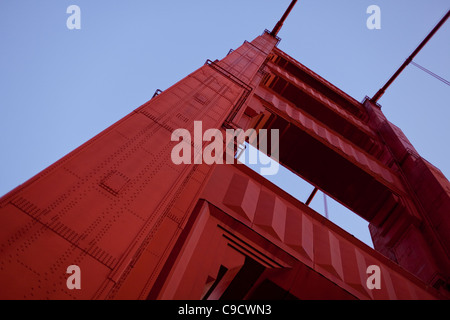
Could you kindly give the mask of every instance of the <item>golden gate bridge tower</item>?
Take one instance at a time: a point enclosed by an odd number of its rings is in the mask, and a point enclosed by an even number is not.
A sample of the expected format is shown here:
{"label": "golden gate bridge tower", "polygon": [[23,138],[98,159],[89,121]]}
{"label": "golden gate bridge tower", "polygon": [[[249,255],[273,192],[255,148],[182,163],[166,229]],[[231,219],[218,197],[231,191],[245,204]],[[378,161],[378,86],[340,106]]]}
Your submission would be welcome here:
{"label": "golden gate bridge tower", "polygon": [[[0,295],[2,299],[293,299],[448,299],[450,272],[450,183],[439,170],[419,155],[400,129],[387,120],[375,98],[357,101],[278,48],[278,32],[296,1],[292,3],[274,29],[244,43],[221,60],[210,61],[44,170],[0,199]],[[189,141],[175,142],[170,138],[176,129],[185,129],[194,136],[194,121],[201,121],[203,128],[225,129],[279,130],[279,163],[369,222],[374,249],[369,247],[243,164],[172,163],[171,154],[177,142],[193,147]],[[81,290],[67,288],[68,267],[75,265],[81,270]],[[381,281],[378,289],[367,286],[369,266],[378,266]],[[198,155],[209,144],[204,141],[193,152]]]}

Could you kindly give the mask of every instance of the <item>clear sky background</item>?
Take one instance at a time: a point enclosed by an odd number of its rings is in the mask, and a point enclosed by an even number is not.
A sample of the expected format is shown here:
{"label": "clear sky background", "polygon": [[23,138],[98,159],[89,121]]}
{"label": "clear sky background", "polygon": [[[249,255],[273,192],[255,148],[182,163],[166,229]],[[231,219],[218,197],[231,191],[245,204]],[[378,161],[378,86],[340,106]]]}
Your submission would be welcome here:
{"label": "clear sky background", "polygon": [[[164,1],[142,0],[0,0],[0,195],[5,194],[150,99],[156,89],[166,89],[203,65],[206,59],[220,59],[247,40],[252,40],[266,29],[272,29],[291,0],[182,0]],[[359,101],[366,96],[373,96],[450,8],[449,0],[299,0],[279,35],[283,39],[278,47]],[[450,132],[450,87],[410,64],[379,101],[387,118],[402,129],[421,155],[439,168],[446,176],[450,176],[449,146]],[[448,21],[413,60],[450,81],[450,21]],[[374,4],[381,8],[381,30],[370,30],[366,27],[367,7]],[[81,8],[81,30],[68,30],[66,8],[73,3]],[[295,190],[297,185],[286,176],[279,176],[286,189]],[[330,220],[336,214],[330,207]]]}

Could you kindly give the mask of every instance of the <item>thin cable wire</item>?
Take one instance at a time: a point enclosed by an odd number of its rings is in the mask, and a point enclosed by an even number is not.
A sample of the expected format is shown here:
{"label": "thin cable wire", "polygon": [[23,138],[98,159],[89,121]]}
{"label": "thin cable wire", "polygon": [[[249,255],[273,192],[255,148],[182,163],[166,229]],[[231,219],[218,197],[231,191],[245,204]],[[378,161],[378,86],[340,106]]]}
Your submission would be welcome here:
{"label": "thin cable wire", "polygon": [[422,66],[418,64],[413,61],[409,62],[418,68],[424,71],[437,79],[450,86],[450,81],[447,80],[441,77],[429,70]]}

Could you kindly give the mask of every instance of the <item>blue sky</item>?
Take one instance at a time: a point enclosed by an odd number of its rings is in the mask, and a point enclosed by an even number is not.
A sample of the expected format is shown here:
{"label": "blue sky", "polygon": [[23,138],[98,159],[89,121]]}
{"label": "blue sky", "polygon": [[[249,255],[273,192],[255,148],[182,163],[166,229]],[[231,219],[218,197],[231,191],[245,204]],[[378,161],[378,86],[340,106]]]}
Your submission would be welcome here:
{"label": "blue sky", "polygon": [[[190,1],[114,0],[1,0],[0,6],[0,195],[8,192],[150,99],[156,89],[164,90],[204,64],[207,59],[222,59],[228,51],[272,28],[289,4],[290,0],[194,0]],[[279,35],[283,39],[278,47],[359,101],[377,91],[423,39],[450,7],[449,0],[299,0]],[[401,128],[422,156],[438,167],[446,176],[450,176],[449,148],[450,128],[450,87],[410,64],[379,101],[388,119]],[[446,79],[450,80],[450,24],[449,20],[414,60]],[[381,8],[381,30],[370,30],[366,27],[367,7],[374,4]],[[73,3],[81,8],[81,30],[68,30],[66,8]],[[287,177],[282,182],[290,183]]]}

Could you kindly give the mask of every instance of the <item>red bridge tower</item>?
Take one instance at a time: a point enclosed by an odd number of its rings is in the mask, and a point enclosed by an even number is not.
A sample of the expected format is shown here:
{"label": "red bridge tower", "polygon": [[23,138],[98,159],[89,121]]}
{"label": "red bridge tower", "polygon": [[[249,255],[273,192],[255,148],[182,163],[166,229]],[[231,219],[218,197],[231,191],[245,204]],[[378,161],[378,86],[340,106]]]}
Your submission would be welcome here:
{"label": "red bridge tower", "polygon": [[[361,299],[447,299],[450,274],[450,184],[440,171],[420,156],[401,131],[386,119],[379,106],[367,99],[361,104],[279,49],[277,34],[285,15],[277,28],[245,43],[221,60],[211,61],[152,99],[92,139],[0,199],[0,296],[4,299]],[[174,129],[183,128],[194,134],[194,121],[202,121],[203,128],[279,129],[279,162],[369,222],[375,250],[370,248],[273,184],[241,164],[173,164],[170,153],[177,142],[170,141]],[[82,290],[68,290],[66,268],[71,265],[81,267]],[[366,284],[369,265],[380,266],[381,289],[369,289]]]}

